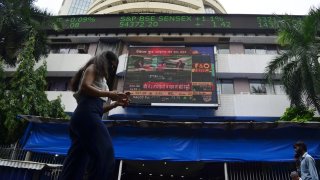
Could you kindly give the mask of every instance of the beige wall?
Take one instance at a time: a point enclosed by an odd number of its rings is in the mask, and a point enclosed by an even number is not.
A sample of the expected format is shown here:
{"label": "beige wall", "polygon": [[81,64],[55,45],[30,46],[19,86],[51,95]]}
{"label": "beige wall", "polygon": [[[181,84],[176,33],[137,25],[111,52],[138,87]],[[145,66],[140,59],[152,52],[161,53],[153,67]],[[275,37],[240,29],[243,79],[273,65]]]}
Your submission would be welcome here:
{"label": "beige wall", "polygon": [[230,49],[230,54],[244,54],[244,47],[242,43],[231,43],[229,47]]}
{"label": "beige wall", "polygon": [[234,79],[234,88],[235,94],[246,94],[250,93],[249,84],[249,83],[248,79]]}

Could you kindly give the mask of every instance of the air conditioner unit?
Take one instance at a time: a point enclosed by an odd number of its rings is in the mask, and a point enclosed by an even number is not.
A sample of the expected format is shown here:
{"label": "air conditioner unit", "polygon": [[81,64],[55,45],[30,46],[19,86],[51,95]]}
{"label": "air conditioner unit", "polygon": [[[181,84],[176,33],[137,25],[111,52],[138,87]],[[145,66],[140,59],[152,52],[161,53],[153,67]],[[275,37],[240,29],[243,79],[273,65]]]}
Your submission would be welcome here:
{"label": "air conditioner unit", "polygon": [[87,48],[86,44],[81,44],[77,45],[78,52],[82,54],[88,53],[87,52]]}

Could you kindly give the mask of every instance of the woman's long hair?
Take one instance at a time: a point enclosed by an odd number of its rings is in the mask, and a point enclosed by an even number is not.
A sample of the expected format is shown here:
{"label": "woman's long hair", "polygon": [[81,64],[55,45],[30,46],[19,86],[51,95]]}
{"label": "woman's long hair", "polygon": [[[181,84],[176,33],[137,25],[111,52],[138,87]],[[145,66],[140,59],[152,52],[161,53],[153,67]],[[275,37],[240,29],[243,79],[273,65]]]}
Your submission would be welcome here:
{"label": "woman's long hair", "polygon": [[92,64],[94,64],[95,70],[95,74],[96,78],[105,78],[109,84],[110,81],[112,81],[111,79],[114,75],[115,73],[115,69],[112,68],[112,62],[116,61],[117,64],[118,62],[118,58],[113,52],[109,51],[106,51],[92,58],[81,68],[78,71],[72,79],[71,82],[71,90],[75,92],[78,91],[79,87],[79,86],[83,72]]}

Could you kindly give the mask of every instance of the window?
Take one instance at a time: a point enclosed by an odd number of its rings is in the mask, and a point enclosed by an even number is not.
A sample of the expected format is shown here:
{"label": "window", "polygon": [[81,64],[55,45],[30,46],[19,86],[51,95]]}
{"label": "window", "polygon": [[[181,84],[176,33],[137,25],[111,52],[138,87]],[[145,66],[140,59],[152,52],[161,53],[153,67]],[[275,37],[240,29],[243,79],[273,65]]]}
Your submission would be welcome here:
{"label": "window", "polygon": [[245,54],[255,54],[255,46],[253,45],[245,45]]}
{"label": "window", "polygon": [[218,54],[230,54],[229,44],[221,44],[217,45],[217,48]]}
{"label": "window", "polygon": [[67,91],[71,78],[67,77],[50,77],[48,78],[47,79],[47,90],[50,91]]}
{"label": "window", "polygon": [[210,6],[206,5],[204,6],[205,10],[205,13],[208,14],[215,14],[215,10]]}
{"label": "window", "polygon": [[245,45],[245,54],[258,54],[262,55],[267,54],[277,54],[278,52],[278,50],[277,45],[261,45],[247,44],[249,45]]}
{"label": "window", "polygon": [[88,45],[86,44],[81,44],[81,46],[78,44],[54,44],[50,46],[50,53],[55,54],[74,54],[87,53]]}
{"label": "window", "polygon": [[277,45],[267,45],[267,52],[266,50],[267,54],[278,54],[278,50]]}
{"label": "window", "polygon": [[274,90],[272,85],[267,84],[262,80],[250,80],[249,83],[250,89],[250,93],[253,94],[274,94]]}
{"label": "window", "polygon": [[234,94],[234,89],[233,80],[229,80],[223,79],[222,80],[218,80],[217,83],[217,90],[218,94]]}
{"label": "window", "polygon": [[279,95],[283,95],[286,94],[284,87],[284,85],[279,81],[278,81],[274,83],[274,88],[275,94]]}
{"label": "window", "polygon": [[256,52],[254,53],[259,54],[266,54],[266,46],[262,45],[256,45],[255,48]]}

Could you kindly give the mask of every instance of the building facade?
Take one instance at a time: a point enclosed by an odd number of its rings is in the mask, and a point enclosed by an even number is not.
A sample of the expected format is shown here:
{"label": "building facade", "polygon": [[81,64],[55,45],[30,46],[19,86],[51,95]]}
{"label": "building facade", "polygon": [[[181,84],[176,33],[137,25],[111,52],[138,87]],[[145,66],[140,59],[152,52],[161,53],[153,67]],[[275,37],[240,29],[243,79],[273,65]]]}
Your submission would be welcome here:
{"label": "building facade", "polygon": [[133,13],[190,13],[223,14],[227,12],[221,4],[220,4],[218,0],[195,0],[191,1],[183,0],[154,0],[150,1],[142,0],[137,1],[135,0],[106,0],[63,0],[60,10],[59,9],[58,15],[66,15],[91,14],[110,14]]}
{"label": "building facade", "polygon": [[218,0],[191,0],[193,1],[187,0],[106,0],[94,0],[88,10],[88,14],[110,14],[133,13],[190,13],[203,13],[212,14],[216,13],[219,14],[223,14],[227,12],[221,4],[220,4]]}
{"label": "building facade", "polygon": [[87,11],[90,5],[92,0],[63,0],[61,7],[58,13],[58,15],[71,15],[86,14]]}
{"label": "building facade", "polygon": [[[46,59],[48,67],[48,95],[50,99],[62,93],[62,99],[67,112],[72,112],[76,106],[76,102],[72,96],[72,92],[67,91],[68,83],[71,78],[80,67],[91,57],[104,50],[111,50],[117,53],[121,59],[127,57],[129,47],[136,44],[147,46],[197,45],[210,46],[214,48],[216,63],[216,69],[217,85],[219,105],[218,109],[207,116],[241,118],[252,120],[259,118],[279,118],[289,105],[289,101],[283,90],[280,82],[276,82],[273,86],[267,85],[264,80],[264,74],[266,66],[272,59],[276,57],[281,49],[276,43],[276,35],[269,32],[264,32],[258,29],[249,29],[239,30],[226,27],[225,30],[217,28],[217,32],[210,32],[210,29],[202,28],[195,28],[196,32],[191,29],[183,28],[177,29],[179,25],[170,29],[163,29],[152,28],[148,30],[141,28],[129,27],[130,24],[121,23],[124,27],[117,28],[108,33],[109,29],[101,30],[91,26],[89,22],[83,22],[80,26],[88,24],[88,29],[74,28],[77,23],[70,22],[68,26],[70,34],[48,35],[51,45],[51,49],[50,53]],[[121,69],[114,88],[115,90],[122,91],[124,78]],[[121,108],[109,112],[111,115],[121,113]],[[94,22],[100,21],[98,17],[105,18],[101,16],[92,16]],[[124,64],[119,64],[119,68],[126,68]],[[113,16],[108,16],[104,19],[112,19]],[[215,14],[207,17],[217,17]],[[6,71],[15,71],[10,68]]]}
{"label": "building facade", "polygon": [[[72,113],[77,105],[72,92],[67,89],[73,75],[92,57],[104,51],[112,51],[120,57],[116,75],[109,85],[110,89],[122,92],[127,90],[126,83],[130,77],[128,74],[135,63],[129,64],[129,58],[135,48],[155,48],[155,52],[166,54],[176,51],[170,49],[194,48],[191,55],[199,64],[189,63],[182,58],[176,59],[152,57],[143,57],[148,63],[136,68],[144,75],[134,80],[140,81],[153,70],[171,73],[171,81],[177,84],[178,73],[188,69],[193,72],[207,72],[205,68],[196,68],[206,58],[198,60],[200,49],[210,49],[204,53],[214,56],[209,70],[214,76],[212,90],[217,96],[217,106],[201,106],[192,103],[186,106],[168,104],[160,106],[149,104],[134,104],[125,108],[117,107],[103,117],[112,137],[119,169],[119,179],[129,180],[134,179],[216,179],[249,180],[266,179],[289,179],[290,171],[294,169],[292,143],[302,139],[308,143],[309,152],[316,160],[320,159],[318,144],[319,126],[310,124],[298,125],[275,123],[290,104],[277,75],[274,85],[268,85],[264,78],[266,66],[283,50],[276,42],[277,37],[274,23],[279,18],[272,15],[238,15],[216,14],[108,14],[100,15],[64,16],[59,19],[64,26],[63,31],[48,30],[48,39],[51,51],[46,59],[48,74],[48,99],[54,99],[60,95],[66,112]],[[66,155],[70,142],[68,137],[67,124],[55,120],[50,123],[50,119],[35,118],[25,134],[22,146],[24,150],[33,152]],[[178,66],[180,60],[185,62],[184,69]],[[12,68],[5,68],[8,74],[16,70]],[[174,62],[174,66],[168,62],[164,68],[163,61]],[[168,92],[169,96],[173,96],[177,92]],[[163,76],[151,77],[160,80]],[[207,94],[200,94],[206,100]],[[134,54],[136,59],[142,56]],[[166,52],[158,50],[166,48]]]}

